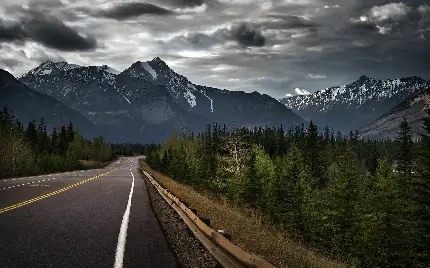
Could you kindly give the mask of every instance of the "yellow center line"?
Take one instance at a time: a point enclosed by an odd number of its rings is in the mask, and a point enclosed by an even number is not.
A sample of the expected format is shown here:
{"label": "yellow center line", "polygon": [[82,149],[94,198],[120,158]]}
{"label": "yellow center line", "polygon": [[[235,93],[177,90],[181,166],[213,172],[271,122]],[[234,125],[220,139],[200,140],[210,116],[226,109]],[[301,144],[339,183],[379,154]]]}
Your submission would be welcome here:
{"label": "yellow center line", "polygon": [[88,182],[101,177],[119,169],[123,167],[128,161],[127,159],[120,167],[116,168],[105,173],[101,174],[95,176],[81,181],[52,192],[33,198],[13,205],[0,209],[0,214],[4,213],[11,210],[27,205],[46,198],[52,196],[56,195],[74,188],[80,185]]}

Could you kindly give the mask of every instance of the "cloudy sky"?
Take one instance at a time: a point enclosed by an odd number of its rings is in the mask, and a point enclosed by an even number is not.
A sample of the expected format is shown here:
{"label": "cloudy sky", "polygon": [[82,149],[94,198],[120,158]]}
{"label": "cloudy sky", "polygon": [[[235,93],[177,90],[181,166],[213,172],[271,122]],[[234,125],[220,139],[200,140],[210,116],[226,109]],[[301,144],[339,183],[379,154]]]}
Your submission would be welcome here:
{"label": "cloudy sky", "polygon": [[423,0],[404,0],[400,2],[377,0],[173,0],[134,1],[120,0],[115,1],[99,0],[0,0],[0,67],[18,76],[47,60],[60,61],[83,65],[108,65],[121,71],[137,61],[147,61],[159,55],[172,68],[195,83],[234,90],[257,91],[279,98],[289,94],[300,94],[307,91],[312,92],[330,86],[344,84],[355,80],[363,74],[379,79],[415,76],[430,79],[430,5]]}

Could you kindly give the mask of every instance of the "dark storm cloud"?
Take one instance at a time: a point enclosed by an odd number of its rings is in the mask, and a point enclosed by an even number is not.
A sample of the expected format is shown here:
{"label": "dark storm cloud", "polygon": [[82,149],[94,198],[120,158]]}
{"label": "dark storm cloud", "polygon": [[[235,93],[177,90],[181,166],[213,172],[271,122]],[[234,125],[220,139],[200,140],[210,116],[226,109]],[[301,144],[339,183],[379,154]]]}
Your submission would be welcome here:
{"label": "dark storm cloud", "polygon": [[13,41],[22,40],[24,39],[24,34],[22,26],[14,22],[10,22],[4,21],[0,19],[0,42],[9,42]]}
{"label": "dark storm cloud", "polygon": [[374,23],[370,22],[366,22],[358,21],[354,22],[352,21],[347,24],[348,27],[345,29],[344,34],[373,34],[378,32],[378,28],[377,27]]}
{"label": "dark storm cloud", "polygon": [[162,7],[153,4],[147,3],[133,2],[128,3],[118,4],[106,10],[102,10],[98,12],[98,15],[101,16],[118,20],[123,20],[125,19],[137,17],[145,14],[160,15],[160,16],[169,15],[173,14],[174,12]]}
{"label": "dark storm cloud", "polygon": [[239,23],[241,24],[234,25],[228,29],[221,30],[220,34],[224,35],[224,38],[233,40],[237,41],[239,45],[246,47],[263,47],[266,43],[266,39],[263,35],[262,32],[250,24],[246,23]]}
{"label": "dark storm cloud", "polygon": [[211,0],[161,0],[160,2],[168,4],[175,6],[182,7],[193,7],[200,6],[206,3],[211,2]]}
{"label": "dark storm cloud", "polygon": [[201,33],[200,32],[194,33],[189,33],[185,35],[179,36],[175,38],[172,45],[190,45],[197,49],[205,49],[209,48],[214,45],[218,44],[222,44],[226,42],[231,40],[236,41],[239,46],[243,48],[250,47],[263,47],[266,43],[266,38],[259,29],[258,30],[255,26],[248,23],[242,22],[243,23],[234,24],[229,27],[223,28],[218,30],[211,34]]}
{"label": "dark storm cloud", "polygon": [[24,21],[23,25],[27,36],[33,40],[51,48],[66,51],[78,51],[91,50],[97,48],[97,42],[92,36],[84,36],[80,34],[75,30],[67,26],[61,21],[53,17],[44,16],[38,16]]}
{"label": "dark storm cloud", "polygon": [[296,28],[301,29],[299,28],[308,29],[314,29],[318,27],[318,24],[309,19],[306,19],[302,17],[291,15],[269,15],[268,18],[276,19],[276,21],[272,21],[270,22],[264,23],[264,27],[266,28],[273,29],[287,29]]}
{"label": "dark storm cloud", "polygon": [[26,17],[17,22],[12,22],[0,21],[0,41],[7,42],[31,40],[39,43],[51,48],[63,51],[78,51],[91,50],[97,48],[97,41],[93,38],[89,36],[83,36],[74,29],[69,27],[55,17],[45,16],[42,14],[34,12],[26,12]]}

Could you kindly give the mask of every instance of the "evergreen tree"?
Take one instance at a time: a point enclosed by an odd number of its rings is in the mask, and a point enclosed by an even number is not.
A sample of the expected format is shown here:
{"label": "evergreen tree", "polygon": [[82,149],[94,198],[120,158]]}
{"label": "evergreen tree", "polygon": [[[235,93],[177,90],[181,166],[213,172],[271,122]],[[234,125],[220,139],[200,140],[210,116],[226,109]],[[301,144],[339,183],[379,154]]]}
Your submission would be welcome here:
{"label": "evergreen tree", "polygon": [[67,130],[67,137],[68,143],[69,143],[73,142],[75,133],[75,131],[74,131],[72,122],[70,120]]}
{"label": "evergreen tree", "polygon": [[328,204],[328,221],[329,219],[327,234],[331,241],[330,247],[334,254],[339,255],[350,255],[353,251],[355,243],[355,237],[359,221],[359,209],[360,195],[359,186],[361,182],[361,176],[356,155],[348,145],[345,153],[339,157],[337,162],[338,170],[334,179],[334,181],[330,182]]}
{"label": "evergreen tree", "polygon": [[413,181],[412,196],[414,208],[414,220],[417,224],[416,243],[415,249],[417,253],[417,267],[430,267],[430,188],[430,117],[427,117],[423,119],[423,132],[421,135],[421,146],[417,161],[417,176],[415,176]]}
{"label": "evergreen tree", "polygon": [[412,130],[404,116],[403,119],[399,125],[396,139],[399,143],[398,162],[398,166],[397,170],[404,176],[410,176],[412,171],[413,155],[412,149],[413,151]]}
{"label": "evergreen tree", "polygon": [[274,199],[273,218],[277,222],[286,224],[300,231],[304,231],[308,222],[305,209],[307,194],[309,190],[308,187],[311,187],[311,177],[305,164],[302,155],[295,144],[293,144],[288,155],[281,158],[277,158],[275,162],[275,178],[272,185],[272,194]]}
{"label": "evergreen tree", "polygon": [[37,135],[36,122],[34,119],[28,123],[26,131],[26,137],[32,147],[35,148],[37,145]]}
{"label": "evergreen tree", "polygon": [[56,128],[54,128],[52,134],[51,133],[50,144],[50,153],[53,154],[57,154],[58,152],[58,136]]}
{"label": "evergreen tree", "polygon": [[59,150],[59,152],[61,156],[65,156],[68,148],[68,141],[67,134],[65,126],[62,126],[60,131],[58,144]]}
{"label": "evergreen tree", "polygon": [[411,267],[409,252],[410,244],[408,243],[409,239],[406,232],[408,228],[405,219],[406,211],[404,207],[406,201],[401,198],[400,188],[405,186],[396,183],[396,179],[392,171],[390,160],[386,157],[379,161],[379,165],[375,177],[367,195],[366,201],[362,203],[363,213],[360,229],[361,262],[364,267]]}
{"label": "evergreen tree", "polygon": [[323,170],[321,156],[321,145],[319,136],[317,126],[311,121],[307,130],[306,143],[306,156],[307,162],[309,166],[311,175],[318,183],[319,187],[324,187],[326,184],[322,175],[323,174]]}

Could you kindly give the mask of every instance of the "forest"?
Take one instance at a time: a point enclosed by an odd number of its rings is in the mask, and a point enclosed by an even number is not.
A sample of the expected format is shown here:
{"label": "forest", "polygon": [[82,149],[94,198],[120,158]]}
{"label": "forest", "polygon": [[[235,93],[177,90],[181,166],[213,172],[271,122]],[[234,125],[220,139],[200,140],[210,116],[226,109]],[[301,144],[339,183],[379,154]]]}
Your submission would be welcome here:
{"label": "forest", "polygon": [[[56,126],[49,134],[43,118],[38,121],[34,120],[30,122],[25,126],[14,116],[12,111],[5,108],[0,113],[0,179],[11,177],[25,176],[67,171],[87,168],[81,160],[93,161],[99,163],[111,161],[115,155],[111,144],[105,141],[102,136],[89,140],[84,138],[73,126],[72,122],[67,126]],[[118,146],[119,149],[124,146]]]}
{"label": "forest", "polygon": [[164,144],[154,147],[147,157],[148,164],[153,168],[161,171],[178,181],[237,205],[257,210],[265,216],[265,220],[323,254],[360,267],[430,267],[430,119],[423,120],[421,138],[417,141],[412,140],[411,129],[406,119],[400,123],[396,140],[362,140],[356,131],[345,135],[326,127],[320,132],[313,122],[285,130],[281,127],[228,130],[218,125],[209,126],[201,133],[176,133]]}

